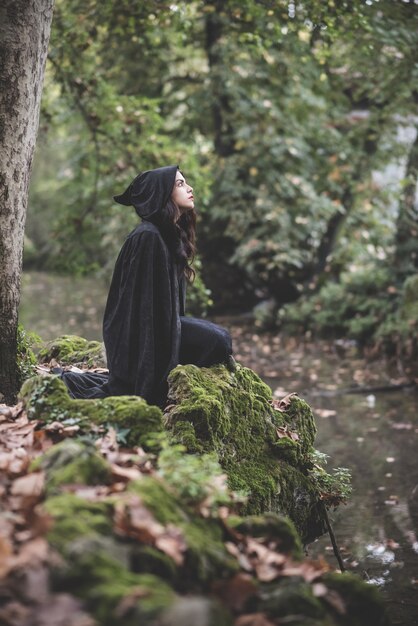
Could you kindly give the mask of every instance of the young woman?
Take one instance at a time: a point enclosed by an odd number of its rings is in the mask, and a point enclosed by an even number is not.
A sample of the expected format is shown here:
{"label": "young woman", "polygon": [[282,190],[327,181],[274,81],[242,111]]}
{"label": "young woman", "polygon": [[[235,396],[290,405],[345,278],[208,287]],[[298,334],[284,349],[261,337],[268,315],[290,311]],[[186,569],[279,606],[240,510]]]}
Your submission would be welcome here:
{"label": "young woman", "polygon": [[194,274],[191,264],[195,251],[195,231],[196,219],[193,191],[176,164],[144,172],[134,179],[124,193],[113,198],[119,203],[134,208],[142,221],[127,237],[116,262],[103,320],[103,335],[109,371],[109,377],[97,374],[65,372],[61,375],[72,396],[88,398],[115,395],[139,395],[149,403],[165,406],[168,374],[176,365],[190,363],[202,367],[208,367],[217,363],[232,364],[232,344],[228,331],[209,321],[185,316],[186,281],[192,282]]}

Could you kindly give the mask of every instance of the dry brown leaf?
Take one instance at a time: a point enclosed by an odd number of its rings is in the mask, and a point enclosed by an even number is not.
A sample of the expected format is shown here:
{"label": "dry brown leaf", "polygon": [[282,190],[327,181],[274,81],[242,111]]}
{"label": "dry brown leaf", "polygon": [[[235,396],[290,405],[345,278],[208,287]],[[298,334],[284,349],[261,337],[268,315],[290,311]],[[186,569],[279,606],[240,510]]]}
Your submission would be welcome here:
{"label": "dry brown leaf", "polygon": [[13,552],[13,547],[11,542],[8,537],[0,535],[0,578],[4,577],[10,571]]}
{"label": "dry brown leaf", "polygon": [[116,464],[112,464],[111,468],[112,472],[112,475],[114,478],[126,481],[135,480],[141,478],[141,473],[138,468],[134,467],[130,467],[126,468]]}
{"label": "dry brown leaf", "polygon": [[258,593],[258,588],[250,575],[243,573],[238,573],[231,579],[227,581],[218,581],[214,583],[213,589],[217,596],[221,598],[228,608],[233,611],[239,612],[243,610],[248,600]]}
{"label": "dry brown leaf", "polygon": [[38,497],[43,493],[45,482],[45,474],[42,472],[35,472],[21,477],[16,479],[13,483],[11,489],[12,495]]}
{"label": "dry brown leaf", "polygon": [[298,396],[299,395],[295,392],[291,392],[286,395],[282,398],[278,400],[279,399],[273,399],[272,402],[274,409],[278,410],[278,411],[282,412],[286,411],[286,410],[290,404],[293,398]]}
{"label": "dry brown leaf", "polygon": [[122,598],[115,610],[114,613],[117,618],[123,618],[125,614],[132,610],[137,604],[139,599],[149,596],[151,592],[149,588],[145,587],[138,586],[131,589],[130,593]]}
{"label": "dry brown leaf", "polygon": [[186,551],[187,547],[184,536],[181,530],[173,525],[169,524],[166,528],[165,532],[158,536],[155,542],[155,546],[160,550],[173,559],[178,566],[182,565],[184,561],[184,552]]}
{"label": "dry brown leaf", "polygon": [[154,544],[157,537],[164,533],[164,526],[157,522],[149,510],[143,504],[139,496],[133,495],[129,495],[129,497],[118,501],[115,505],[114,510],[115,531],[120,534],[135,538],[140,541],[149,544]]}
{"label": "dry brown leaf", "polygon": [[283,427],[277,427],[276,430],[277,435],[279,439],[287,437],[288,438],[290,438],[295,441],[299,440],[299,436],[296,432],[289,430],[288,426],[287,425]]}
{"label": "dry brown leaf", "polygon": [[48,561],[48,550],[49,550],[47,541],[41,536],[23,544],[18,554],[12,558],[12,569],[31,567],[40,563],[44,563]]}
{"label": "dry brown leaf", "polygon": [[239,549],[237,545],[231,542],[225,542],[225,546],[228,552],[237,559],[239,564],[241,568],[247,572],[252,572],[254,568],[252,564],[248,558],[246,554],[242,553]]}
{"label": "dry brown leaf", "polygon": [[234,622],[234,626],[275,626],[275,622],[273,622],[268,618],[266,614],[262,613],[252,613],[254,614],[243,615],[239,616]]}
{"label": "dry brown leaf", "polygon": [[322,558],[315,561],[309,560],[304,561],[301,563],[295,563],[289,562],[285,563],[280,573],[283,576],[300,576],[307,582],[312,582],[321,576],[324,572],[329,571],[330,567]]}

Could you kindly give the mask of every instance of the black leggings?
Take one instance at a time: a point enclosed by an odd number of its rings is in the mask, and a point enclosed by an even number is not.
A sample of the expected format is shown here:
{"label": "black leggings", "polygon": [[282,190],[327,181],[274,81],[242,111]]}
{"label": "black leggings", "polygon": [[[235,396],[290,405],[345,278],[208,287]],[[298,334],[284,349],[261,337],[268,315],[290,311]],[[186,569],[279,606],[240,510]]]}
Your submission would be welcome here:
{"label": "black leggings", "polygon": [[[181,338],[179,364],[192,364],[202,367],[209,367],[215,364],[222,363],[227,364],[232,351],[232,342],[229,332],[216,324],[205,320],[187,317],[181,317]],[[63,371],[60,375],[67,387],[72,398],[103,398],[109,395],[107,384],[109,377],[108,373],[80,372]]]}
{"label": "black leggings", "polygon": [[218,325],[206,320],[189,317],[181,317],[181,339],[179,360],[180,364],[192,364],[202,367],[209,367],[215,364],[222,363],[227,363],[232,353],[232,342],[229,332],[225,329]]}

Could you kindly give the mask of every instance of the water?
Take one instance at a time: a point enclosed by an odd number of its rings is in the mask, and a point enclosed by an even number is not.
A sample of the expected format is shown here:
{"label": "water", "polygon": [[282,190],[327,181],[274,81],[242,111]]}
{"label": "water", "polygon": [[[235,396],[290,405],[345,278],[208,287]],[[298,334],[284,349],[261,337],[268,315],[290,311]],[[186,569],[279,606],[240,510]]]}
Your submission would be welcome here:
{"label": "water", "polygon": [[[383,384],[393,385],[401,381],[388,375],[382,363],[367,364],[350,344],[332,343],[303,344],[293,340],[284,341],[280,336],[272,334],[262,336],[236,318],[219,320],[232,332],[237,361],[254,368],[271,387],[277,397],[295,391],[312,405],[318,429],[316,448],[329,456],[328,470],[337,466],[350,468],[353,481],[353,493],[348,503],[329,514],[346,569],[355,573],[381,589],[393,625],[412,626],[418,623],[418,486],[414,496],[412,491],[418,484],[417,444],[418,440],[418,394],[409,390],[336,395],[336,391],[357,385],[372,387]],[[107,289],[105,284],[95,279],[71,279],[32,273],[24,276],[20,318],[26,329],[35,331],[46,341],[62,334],[77,334],[90,339],[101,339],[101,322]],[[337,563],[327,534],[307,548],[311,556],[324,555],[335,569]]]}
{"label": "water", "polygon": [[[329,514],[346,570],[357,574],[381,590],[393,625],[411,626],[418,624],[418,473],[417,454],[418,432],[418,394],[412,390],[370,391],[360,394],[338,394],[339,390],[361,385],[370,389],[383,385],[399,385],[401,380],[389,375],[383,362],[367,363],[357,355],[354,345],[340,343],[299,344],[293,340],[285,341],[273,333],[260,337],[251,329],[241,327],[231,328],[239,353],[236,358],[257,370],[278,398],[295,391],[311,405],[315,416],[318,432],[315,444],[318,450],[329,455],[328,472],[334,467],[348,467],[352,474],[353,493],[348,503]],[[325,535],[307,548],[310,556],[324,555],[334,568],[338,567],[329,536]]]}
{"label": "water", "polygon": [[78,278],[48,274],[43,272],[30,272],[23,274],[21,304],[19,314],[19,320],[26,329],[37,333],[43,341],[49,341],[63,334],[76,334],[90,340],[101,340],[101,325],[108,287],[103,280],[90,277]]}

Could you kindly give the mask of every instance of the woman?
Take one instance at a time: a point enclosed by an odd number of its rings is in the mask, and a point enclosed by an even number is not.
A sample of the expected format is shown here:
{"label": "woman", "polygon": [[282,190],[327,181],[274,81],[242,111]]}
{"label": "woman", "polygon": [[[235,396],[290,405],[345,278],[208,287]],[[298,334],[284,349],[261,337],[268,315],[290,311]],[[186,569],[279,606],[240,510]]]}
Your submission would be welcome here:
{"label": "woman", "polygon": [[103,323],[103,335],[109,370],[108,378],[97,374],[64,372],[62,376],[72,396],[89,398],[113,395],[140,395],[149,403],[164,406],[167,393],[167,378],[170,371],[178,364],[192,363],[201,367],[208,367],[217,363],[233,364],[231,339],[228,331],[209,321],[185,317],[185,282],[194,280],[194,272],[190,265],[195,252],[195,232],[196,216],[192,189],[177,166],[168,166],[140,173],[132,182],[123,194],[113,197],[118,203],[134,207],[142,221],[128,236],[117,259],[107,301]]}

